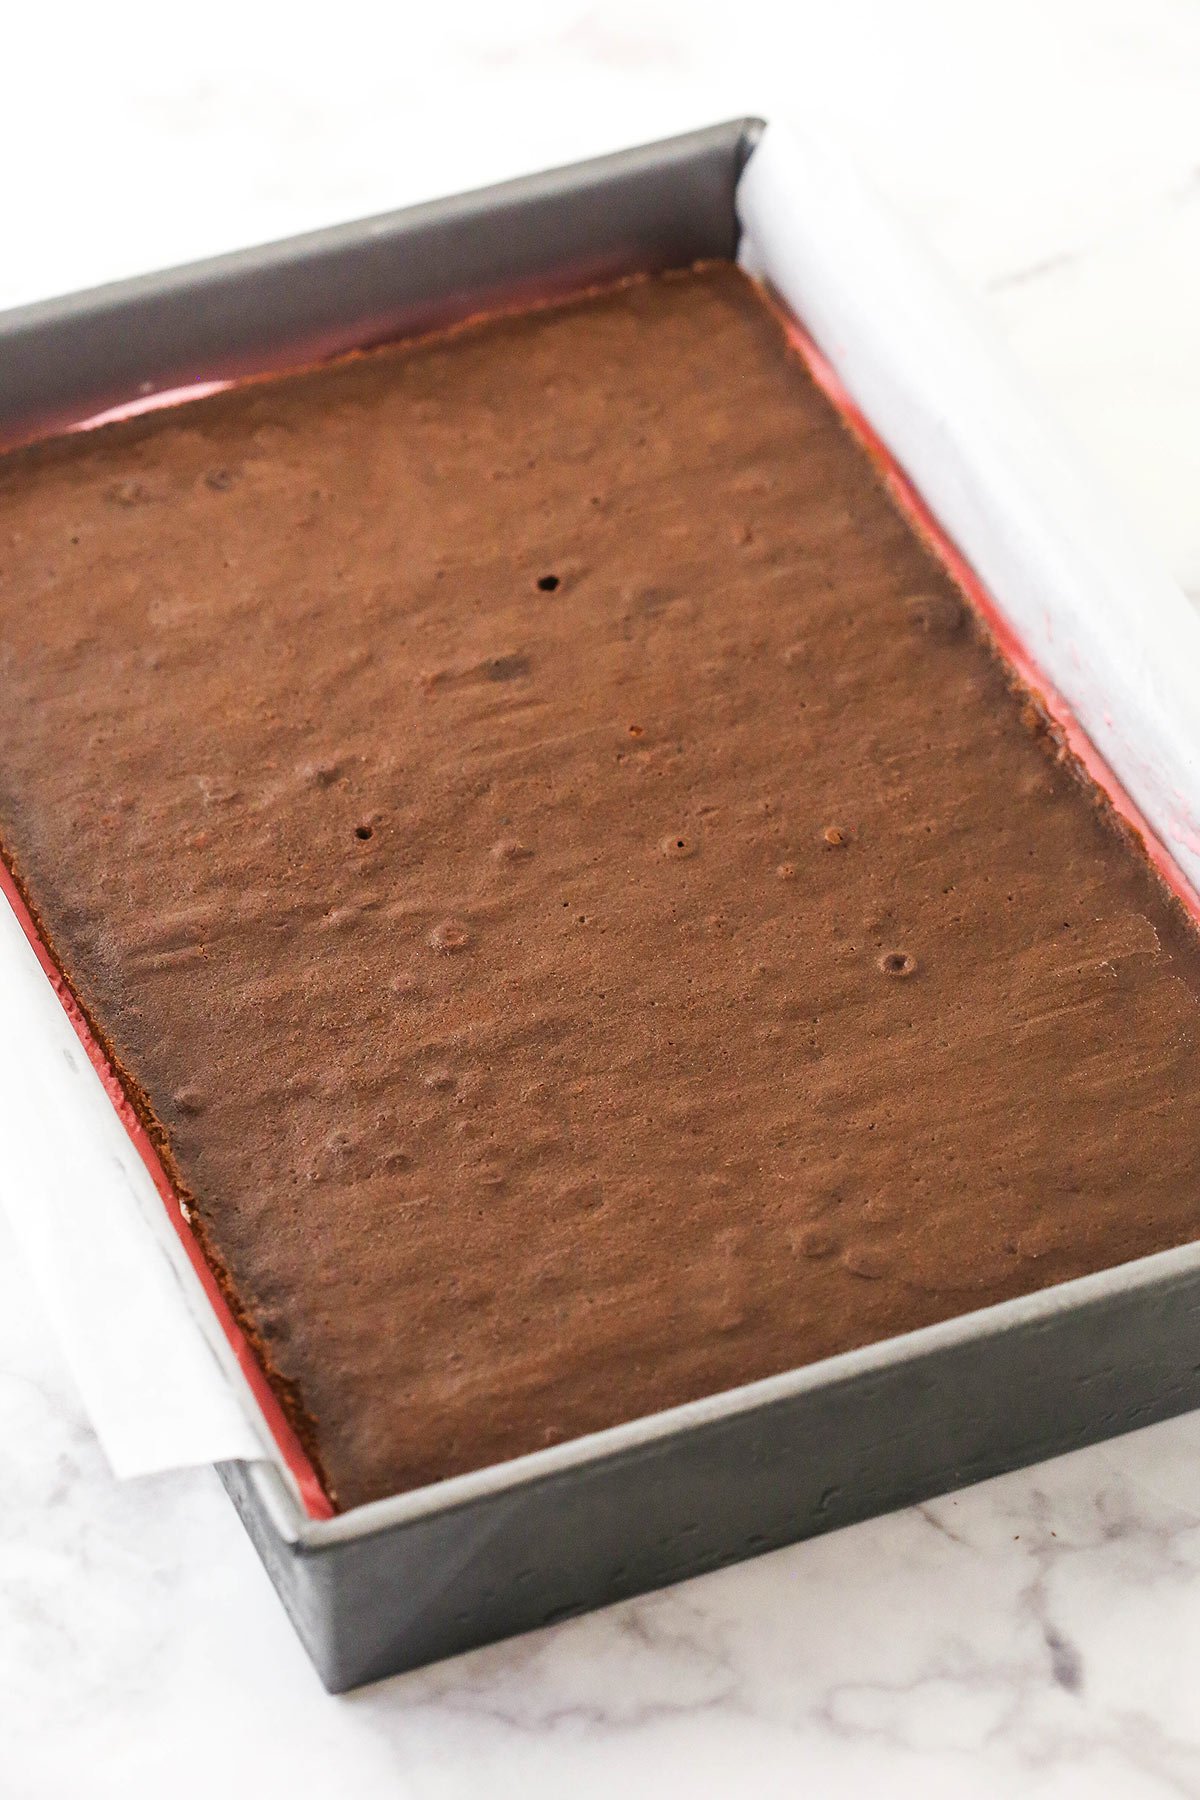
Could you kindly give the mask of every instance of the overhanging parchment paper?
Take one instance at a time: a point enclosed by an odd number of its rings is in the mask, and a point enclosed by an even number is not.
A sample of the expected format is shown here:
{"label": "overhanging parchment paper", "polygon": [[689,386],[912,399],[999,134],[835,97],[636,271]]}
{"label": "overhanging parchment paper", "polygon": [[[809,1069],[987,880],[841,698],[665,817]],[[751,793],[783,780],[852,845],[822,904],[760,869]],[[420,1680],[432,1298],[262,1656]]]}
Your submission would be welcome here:
{"label": "overhanging parchment paper", "polygon": [[738,188],[742,264],[771,285],[807,331],[994,599],[1034,666],[1043,671],[1195,889],[1200,884],[1200,621],[1184,595],[1121,519],[1120,508],[1050,428],[994,338],[831,144],[769,126],[750,158]]}
{"label": "overhanging parchment paper", "polygon": [[11,909],[0,895],[0,1196],[106,1455],[117,1475],[132,1476],[211,1461],[263,1457],[270,1452],[235,1373],[222,1366],[216,1322],[166,1216],[160,1197]]}

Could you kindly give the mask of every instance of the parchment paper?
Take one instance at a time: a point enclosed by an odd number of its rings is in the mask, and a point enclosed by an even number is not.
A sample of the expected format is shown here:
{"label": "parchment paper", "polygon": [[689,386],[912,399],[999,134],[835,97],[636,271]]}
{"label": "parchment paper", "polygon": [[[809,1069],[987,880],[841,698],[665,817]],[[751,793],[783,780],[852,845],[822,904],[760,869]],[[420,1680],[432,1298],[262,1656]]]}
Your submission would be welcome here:
{"label": "parchment paper", "polygon": [[970,306],[909,239],[841,155],[826,141],[769,127],[749,161],[738,190],[743,266],[768,280],[808,332],[994,599],[1032,662],[1046,674],[1195,889],[1200,883],[1200,621],[1184,595],[1121,519],[1120,507],[1048,426],[1018,372]]}
{"label": "parchment paper", "polygon": [[236,1368],[223,1367],[228,1348],[164,1211],[164,1204],[12,911],[0,896],[0,1196],[106,1455],[117,1475],[130,1476],[208,1461],[262,1457],[270,1446]]}

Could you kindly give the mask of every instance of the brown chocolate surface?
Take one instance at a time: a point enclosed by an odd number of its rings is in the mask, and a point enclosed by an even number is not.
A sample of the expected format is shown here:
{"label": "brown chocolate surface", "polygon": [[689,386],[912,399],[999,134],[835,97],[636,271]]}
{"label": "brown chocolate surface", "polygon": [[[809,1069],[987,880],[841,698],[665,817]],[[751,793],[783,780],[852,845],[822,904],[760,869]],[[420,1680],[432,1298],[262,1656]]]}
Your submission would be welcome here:
{"label": "brown chocolate surface", "polygon": [[0,840],[71,982],[159,1138],[209,1253],[343,1507],[524,1451],[1192,1238],[1200,1215],[1200,946],[1181,913],[1008,687],[1006,674],[743,278],[719,267],[513,317],[12,455],[0,464]]}

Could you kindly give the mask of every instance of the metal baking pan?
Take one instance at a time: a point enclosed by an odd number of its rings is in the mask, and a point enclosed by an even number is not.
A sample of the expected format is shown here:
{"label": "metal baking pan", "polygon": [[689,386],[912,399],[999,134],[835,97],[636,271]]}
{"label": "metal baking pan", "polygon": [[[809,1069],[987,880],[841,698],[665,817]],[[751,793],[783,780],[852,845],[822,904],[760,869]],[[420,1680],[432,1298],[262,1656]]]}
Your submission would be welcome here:
{"label": "metal baking pan", "polygon": [[[225,1463],[222,1478],[326,1686],[335,1692],[553,1621],[1131,1429],[1200,1405],[1200,1245],[1173,1250],[329,1519],[310,1519],[282,1475],[269,1463]],[[486,308],[630,273],[736,254],[735,185],[761,125],[745,119],[545,175],[0,316],[0,442],[34,436],[138,396],[295,365],[449,322]]]}

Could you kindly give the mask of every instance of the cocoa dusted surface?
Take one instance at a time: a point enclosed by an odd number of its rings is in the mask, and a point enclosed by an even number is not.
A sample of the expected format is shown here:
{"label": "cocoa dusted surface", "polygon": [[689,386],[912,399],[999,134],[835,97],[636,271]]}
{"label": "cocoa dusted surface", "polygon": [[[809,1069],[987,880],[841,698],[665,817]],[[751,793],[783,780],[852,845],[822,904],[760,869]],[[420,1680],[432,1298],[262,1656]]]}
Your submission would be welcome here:
{"label": "cocoa dusted surface", "polygon": [[1192,1238],[1200,1215],[1200,946],[1138,851],[1116,832],[1022,699],[742,276],[719,266],[500,321],[12,455],[0,467],[0,839],[62,965],[160,1141],[208,1251],[343,1507],[570,1437]]}

